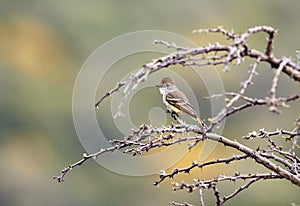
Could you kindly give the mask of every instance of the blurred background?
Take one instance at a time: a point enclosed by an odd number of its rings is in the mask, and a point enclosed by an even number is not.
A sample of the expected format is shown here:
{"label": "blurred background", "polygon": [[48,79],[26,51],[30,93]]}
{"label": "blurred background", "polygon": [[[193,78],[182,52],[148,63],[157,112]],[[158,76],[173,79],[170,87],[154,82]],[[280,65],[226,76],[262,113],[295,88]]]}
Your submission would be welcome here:
{"label": "blurred background", "polygon": [[[88,56],[100,45],[113,38],[126,33],[140,30],[151,29],[169,31],[182,35],[202,45],[219,41],[217,37],[210,37],[203,35],[193,35],[191,30],[201,28],[211,28],[221,25],[240,33],[249,27],[257,25],[269,25],[279,30],[274,44],[276,56],[295,56],[295,51],[300,48],[299,34],[300,30],[300,2],[295,0],[235,1],[199,1],[193,0],[186,2],[176,0],[154,1],[125,1],[107,0],[73,1],[3,0],[0,3],[0,127],[0,153],[1,159],[0,180],[0,205],[6,206],[23,205],[85,205],[89,206],[100,205],[167,205],[169,201],[189,202],[197,205],[199,200],[198,194],[172,193],[171,181],[167,181],[157,188],[151,184],[158,176],[132,177],[116,174],[91,161],[69,173],[62,184],[52,180],[52,176],[59,174],[62,168],[80,159],[84,150],[77,138],[72,119],[72,93],[77,74]],[[255,129],[263,127],[270,130],[281,126],[288,129],[292,128],[291,122],[299,116],[299,102],[291,103],[292,109],[284,110],[284,114],[274,120],[274,114],[267,113],[267,108],[260,108],[256,111],[249,110],[227,120],[224,135],[239,137]],[[299,188],[284,180],[257,183],[231,201],[228,205],[283,205],[300,204]],[[236,171],[247,172],[265,170],[253,163],[241,165],[235,164],[207,170],[198,170],[194,177],[218,176],[220,173],[231,174]],[[220,67],[220,73],[227,89],[237,91],[240,83],[247,77],[246,67],[224,74]],[[257,77],[257,84],[250,89],[251,95],[265,95],[271,84],[263,84],[274,75],[270,68],[261,68],[261,75]],[[299,85],[282,76],[279,93],[288,95],[299,89]],[[150,55],[130,65],[125,69],[136,69],[154,57]],[[234,152],[219,146],[213,156],[225,157]],[[258,35],[257,39],[252,39],[251,43],[258,48],[264,48],[265,37]],[[197,156],[197,152],[192,152],[187,159],[179,164],[190,163]],[[158,104],[163,108],[158,91],[153,101],[153,105]],[[110,125],[106,122],[108,135],[117,135]],[[205,193],[208,205],[214,204],[210,193]],[[146,120],[137,118],[145,115],[137,115],[136,125]],[[110,79],[111,85],[120,79]],[[191,78],[191,84],[198,84]],[[228,189],[225,184],[223,189]]]}

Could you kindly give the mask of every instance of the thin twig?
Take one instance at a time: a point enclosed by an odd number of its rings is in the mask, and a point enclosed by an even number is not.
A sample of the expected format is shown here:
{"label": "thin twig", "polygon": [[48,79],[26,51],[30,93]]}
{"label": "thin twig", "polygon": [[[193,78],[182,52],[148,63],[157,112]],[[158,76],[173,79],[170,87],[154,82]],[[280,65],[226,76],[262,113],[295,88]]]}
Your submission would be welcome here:
{"label": "thin twig", "polygon": [[200,204],[200,206],[205,206],[203,195],[203,192],[201,188],[199,188]]}

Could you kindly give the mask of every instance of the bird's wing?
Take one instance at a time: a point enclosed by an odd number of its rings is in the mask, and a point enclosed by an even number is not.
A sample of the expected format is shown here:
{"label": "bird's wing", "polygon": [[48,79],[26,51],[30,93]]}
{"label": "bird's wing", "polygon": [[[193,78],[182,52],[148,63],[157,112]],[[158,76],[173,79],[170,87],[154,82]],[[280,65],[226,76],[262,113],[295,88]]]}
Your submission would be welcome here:
{"label": "bird's wing", "polygon": [[196,119],[197,117],[197,115],[194,108],[190,103],[187,98],[184,94],[184,93],[178,90],[179,91],[173,92],[171,92],[166,95],[166,99],[169,104],[177,108],[183,112],[187,114],[192,116],[192,117]]}

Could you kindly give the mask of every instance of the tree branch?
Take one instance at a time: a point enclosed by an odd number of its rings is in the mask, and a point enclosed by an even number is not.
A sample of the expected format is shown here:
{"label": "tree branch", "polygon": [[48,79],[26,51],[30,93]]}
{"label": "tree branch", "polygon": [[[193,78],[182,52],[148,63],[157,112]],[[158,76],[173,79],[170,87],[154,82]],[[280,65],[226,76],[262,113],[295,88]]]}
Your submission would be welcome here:
{"label": "tree branch", "polygon": [[[296,51],[297,63],[288,57],[277,58],[273,52],[274,39],[277,32],[274,28],[267,26],[255,26],[239,34],[221,27],[210,29],[203,29],[195,30],[194,33],[218,34],[226,38],[228,44],[223,45],[217,42],[203,47],[189,48],[162,40],[157,40],[153,43],[164,45],[176,51],[169,54],[153,60],[131,75],[127,80],[120,82],[113,88],[102,95],[94,106],[98,108],[104,100],[118,91],[122,92],[123,97],[119,104],[115,117],[122,115],[122,108],[129,95],[133,93],[142,81],[146,81],[149,75],[162,69],[174,65],[203,67],[209,65],[222,65],[225,71],[229,71],[231,65],[238,67],[246,58],[253,59],[254,63],[249,67],[248,76],[241,84],[237,92],[227,91],[222,94],[214,94],[205,99],[213,99],[223,96],[228,100],[226,106],[220,110],[216,116],[209,118],[211,124],[206,128],[201,128],[197,126],[184,123],[178,115],[167,110],[178,124],[156,127],[144,124],[127,136],[120,140],[116,139],[111,140],[111,147],[102,149],[93,154],[83,154],[83,158],[77,162],[63,169],[59,175],[53,178],[62,183],[66,174],[74,168],[83,164],[88,160],[108,152],[118,150],[131,155],[140,155],[156,148],[167,147],[184,142],[189,142],[188,150],[192,149],[198,142],[210,140],[231,148],[240,153],[231,157],[219,158],[204,162],[198,163],[194,161],[188,166],[184,168],[175,168],[169,174],[164,171],[159,172],[159,179],[155,181],[153,185],[158,185],[167,179],[172,179],[179,174],[186,174],[195,169],[222,164],[229,164],[233,162],[240,162],[247,159],[252,159],[270,172],[266,173],[244,174],[237,172],[230,176],[223,175],[207,180],[195,179],[194,183],[188,184],[183,182],[174,184],[174,191],[186,189],[188,192],[199,191],[201,205],[205,205],[202,190],[212,190],[216,200],[216,205],[222,205],[259,180],[284,179],[300,187],[300,164],[298,139],[300,135],[300,117],[295,122],[296,127],[292,130],[278,129],[272,132],[268,132],[264,129],[251,132],[240,138],[244,140],[253,141],[258,138],[263,139],[268,145],[264,147],[260,145],[255,149],[232,138],[211,132],[214,128],[222,122],[229,116],[234,115],[246,109],[260,105],[268,106],[269,111],[280,114],[279,107],[286,107],[288,102],[299,100],[300,92],[279,96],[277,90],[280,75],[284,74],[296,83],[300,83],[300,52]],[[269,93],[263,98],[252,97],[246,94],[248,87],[254,83],[254,78],[258,73],[258,66],[263,62],[267,63],[275,72],[270,87]],[[263,33],[267,35],[265,50],[260,51],[248,45],[248,38],[258,33]],[[217,186],[221,182],[234,182],[240,180],[248,181],[228,195],[223,195]],[[291,146],[285,150],[277,141],[278,137],[282,140],[282,135]],[[190,206],[188,202],[180,203],[171,202],[170,205],[185,206]]]}

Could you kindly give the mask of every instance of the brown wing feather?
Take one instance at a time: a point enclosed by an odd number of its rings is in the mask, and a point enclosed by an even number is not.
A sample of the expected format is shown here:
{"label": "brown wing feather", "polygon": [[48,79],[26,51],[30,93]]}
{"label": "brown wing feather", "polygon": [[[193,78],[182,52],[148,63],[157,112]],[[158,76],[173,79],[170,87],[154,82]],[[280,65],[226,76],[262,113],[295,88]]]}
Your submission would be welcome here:
{"label": "brown wing feather", "polygon": [[183,112],[187,114],[192,116],[193,118],[197,119],[198,116],[197,115],[194,108],[190,103],[187,98],[184,94],[184,93],[178,90],[177,91],[167,94],[166,98],[169,104],[179,109]]}

